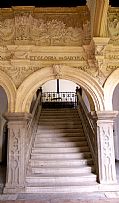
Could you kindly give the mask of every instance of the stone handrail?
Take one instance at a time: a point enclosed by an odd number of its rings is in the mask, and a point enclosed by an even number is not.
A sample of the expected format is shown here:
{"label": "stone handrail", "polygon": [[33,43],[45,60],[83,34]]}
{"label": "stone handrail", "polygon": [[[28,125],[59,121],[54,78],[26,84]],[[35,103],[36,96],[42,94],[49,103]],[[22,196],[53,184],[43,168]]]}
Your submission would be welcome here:
{"label": "stone handrail", "polygon": [[96,127],[93,119],[87,108],[87,107],[84,102],[78,90],[77,92],[77,96],[78,112],[81,119],[85,135],[87,138],[88,143],[91,151],[92,157],[94,161],[94,164],[97,165],[96,144]]}
{"label": "stone handrail", "polygon": [[42,105],[42,91],[40,90],[37,95],[37,96],[34,106],[32,110],[31,116],[31,120],[28,122],[27,129],[26,145],[27,146],[26,149],[27,150],[26,153],[26,164],[28,163],[31,151],[33,140],[34,140],[37,129],[39,119],[41,111]]}

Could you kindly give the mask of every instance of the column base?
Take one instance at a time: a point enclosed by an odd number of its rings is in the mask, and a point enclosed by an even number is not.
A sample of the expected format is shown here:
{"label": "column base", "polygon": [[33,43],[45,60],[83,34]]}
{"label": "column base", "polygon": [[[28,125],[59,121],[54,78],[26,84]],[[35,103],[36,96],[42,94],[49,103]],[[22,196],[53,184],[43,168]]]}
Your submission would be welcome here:
{"label": "column base", "polygon": [[11,194],[24,193],[25,191],[25,187],[24,186],[20,186],[16,185],[17,186],[10,185],[6,185],[3,190],[3,193],[6,194]]}

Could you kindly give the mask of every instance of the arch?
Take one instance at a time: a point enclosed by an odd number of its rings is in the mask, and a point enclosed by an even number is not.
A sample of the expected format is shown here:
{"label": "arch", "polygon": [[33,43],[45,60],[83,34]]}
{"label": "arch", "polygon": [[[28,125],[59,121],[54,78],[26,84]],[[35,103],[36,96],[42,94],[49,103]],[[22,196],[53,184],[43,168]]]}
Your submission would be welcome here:
{"label": "arch", "polygon": [[15,108],[15,104],[16,92],[16,88],[14,84],[7,74],[0,70],[0,86],[2,86],[6,93],[8,101],[8,112],[14,112]]}
{"label": "arch", "polygon": [[90,105],[90,109],[91,111],[95,111],[95,108],[93,100],[90,94],[85,90],[84,90],[87,97]]}
{"label": "arch", "polygon": [[95,110],[102,110],[104,109],[103,98],[103,91],[101,86],[90,76],[85,72],[81,70],[72,67],[61,65],[60,64],[60,69],[58,74],[56,70],[54,71],[52,66],[43,68],[35,72],[26,79],[24,81],[19,88],[17,93],[15,111],[18,112],[29,112],[30,105],[31,103],[31,99],[36,90],[44,83],[48,81],[49,80],[56,79],[57,77],[61,77],[59,78],[62,79],[70,80],[78,84],[84,88],[91,96],[95,105]]}
{"label": "arch", "polygon": [[107,79],[104,85],[104,97],[105,109],[108,110],[113,110],[112,100],[113,96],[113,91],[114,93],[115,88],[119,82],[119,69],[116,69],[116,70],[112,72],[112,73]]}

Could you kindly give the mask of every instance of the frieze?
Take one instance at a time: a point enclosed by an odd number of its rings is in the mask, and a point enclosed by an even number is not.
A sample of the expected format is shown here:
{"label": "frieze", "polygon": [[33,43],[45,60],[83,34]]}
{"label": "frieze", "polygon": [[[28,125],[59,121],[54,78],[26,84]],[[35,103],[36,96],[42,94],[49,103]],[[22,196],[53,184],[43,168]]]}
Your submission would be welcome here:
{"label": "frieze", "polygon": [[41,60],[45,61],[43,60],[48,61],[53,61],[51,60],[57,61],[55,60],[62,61],[66,61],[64,60],[71,61],[85,61],[86,60],[84,56],[73,56],[67,55],[69,56],[28,56],[28,59],[32,61],[43,61]]}
{"label": "frieze", "polygon": [[[15,9],[8,11],[10,10],[4,11],[1,16],[2,9],[0,12],[0,44],[2,45],[11,44],[9,45],[16,44],[20,44],[44,46],[82,46],[82,44],[89,44],[90,42],[91,37],[90,22],[90,15],[87,6],[83,7],[83,11],[82,13],[82,9],[69,9],[66,9],[65,13],[64,11],[57,13],[53,11],[57,9],[56,8],[49,13],[44,8],[44,12],[36,9],[38,11],[36,12],[32,8],[30,12],[29,8],[28,11],[23,9],[15,11]],[[12,13],[11,17],[9,16],[9,12]]]}
{"label": "frieze", "polygon": [[114,60],[119,60],[119,55],[115,55],[117,54],[113,55],[105,55],[105,59]]}

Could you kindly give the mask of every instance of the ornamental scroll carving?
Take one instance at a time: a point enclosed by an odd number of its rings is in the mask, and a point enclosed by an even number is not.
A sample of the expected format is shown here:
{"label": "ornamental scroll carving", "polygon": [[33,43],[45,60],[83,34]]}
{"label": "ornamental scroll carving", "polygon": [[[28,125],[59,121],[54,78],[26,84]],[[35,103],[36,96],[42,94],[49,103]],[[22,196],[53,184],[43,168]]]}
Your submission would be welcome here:
{"label": "ornamental scroll carving", "polygon": [[0,70],[1,70],[10,76],[17,88],[20,86],[20,85],[25,79],[26,78],[31,74],[36,71],[40,69],[42,67],[37,66],[39,67],[27,67],[29,66],[19,67],[20,66],[16,67],[9,67],[11,66],[7,67],[1,67],[0,65]]}
{"label": "ornamental scroll carving", "polygon": [[11,153],[10,151],[11,158],[11,162],[12,164],[10,170],[11,175],[10,178],[12,182],[17,184],[18,186],[19,182],[19,178],[18,180],[19,173],[19,169],[20,165],[19,167],[20,150],[21,150],[20,147],[20,129],[11,129],[10,137],[11,136],[10,140],[11,142],[10,141]]}
{"label": "ornamental scroll carving", "polygon": [[112,126],[107,126],[103,127],[103,125],[100,130],[102,134],[103,142],[103,154],[105,173],[105,179],[110,180],[114,179],[113,178],[113,173],[112,175],[113,171],[112,160],[113,159],[112,154],[113,154],[112,147],[112,136],[114,136],[110,134],[112,130]]}
{"label": "ornamental scroll carving", "polygon": [[62,13],[61,12],[56,14],[57,13],[36,12],[30,12],[25,11],[14,12],[13,10],[11,15],[0,13],[0,45],[7,44],[29,44],[27,45],[33,44],[41,46],[53,46],[57,45],[64,46],[76,46],[74,45],[80,46],[83,44],[89,44],[91,37],[90,24],[90,20],[89,11],[86,9],[84,9],[84,12],[80,11],[76,12]]}

